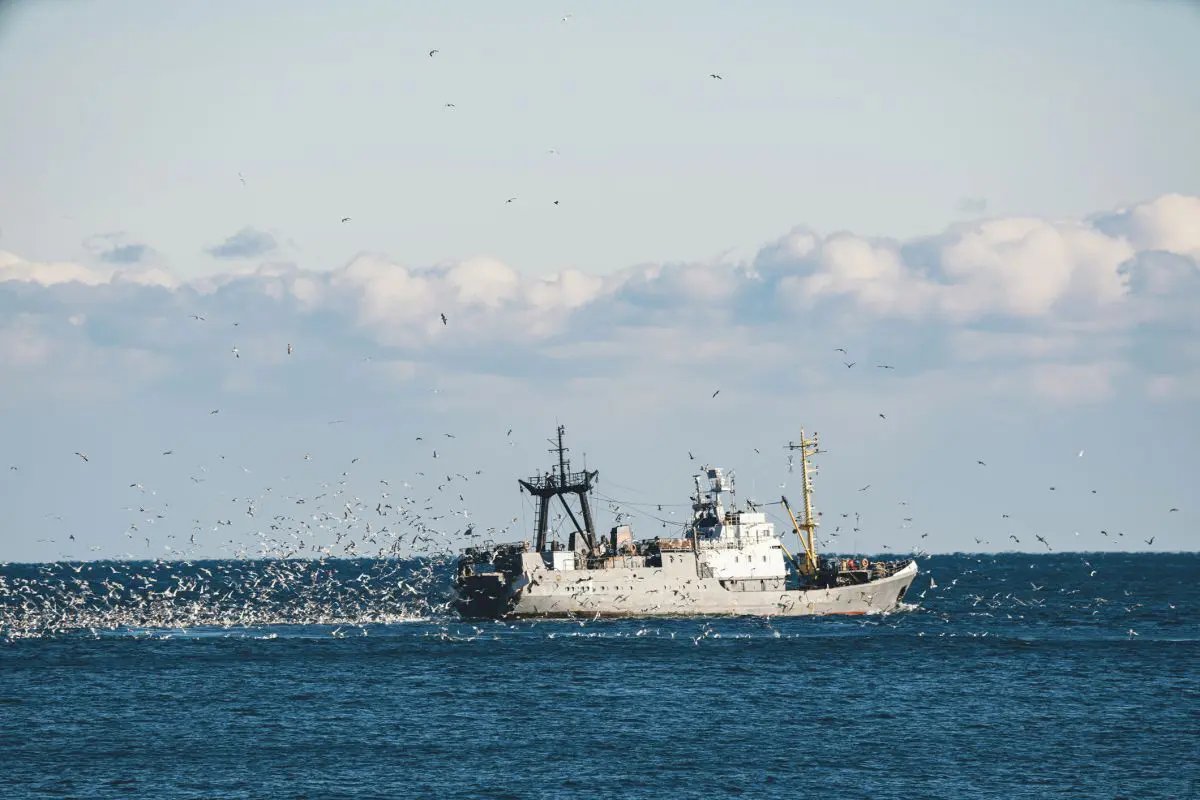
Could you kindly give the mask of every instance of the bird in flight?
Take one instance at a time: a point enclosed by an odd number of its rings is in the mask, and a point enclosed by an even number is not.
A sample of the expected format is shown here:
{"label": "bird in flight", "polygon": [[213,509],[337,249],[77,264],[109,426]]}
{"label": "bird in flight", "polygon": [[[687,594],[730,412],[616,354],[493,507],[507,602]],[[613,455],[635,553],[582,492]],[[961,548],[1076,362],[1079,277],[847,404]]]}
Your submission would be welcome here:
{"label": "bird in flight", "polygon": [[857,363],[854,361],[850,361],[852,362],[843,362],[845,367],[847,368],[851,368]]}
{"label": "bird in flight", "polygon": [[287,355],[291,355],[293,351],[293,347],[291,343],[287,343]]}
{"label": "bird in flight", "polygon": [[443,322],[443,326],[448,324],[447,316],[443,313],[441,313],[440,315],[441,321]]}
{"label": "bird in flight", "polygon": [[719,389],[715,391],[714,391],[712,395],[712,398],[714,398],[719,394],[721,390]]}
{"label": "bird in flight", "polygon": [[433,49],[428,52],[429,57],[433,57],[436,54],[440,52],[438,49]]}
{"label": "bird in flight", "polygon": [[347,223],[351,221],[351,217],[348,216],[346,217],[341,218],[341,223]]}
{"label": "bird in flight", "polygon": [[835,348],[835,352],[840,352],[844,354],[848,354],[845,348],[839,347]]}
{"label": "bird in flight", "polygon": [[710,73],[710,77],[717,80],[723,80],[723,78],[720,74],[714,73]]}
{"label": "bird in flight", "polygon": [[506,204],[514,202],[517,198],[515,197],[510,197],[510,198],[506,200]]}
{"label": "bird in flight", "polygon": [[89,457],[84,453],[77,451],[74,453],[81,458],[85,462],[89,462]]}
{"label": "bird in flight", "polygon": [[1153,543],[1156,537],[1151,536],[1148,540],[1144,540],[1147,546],[1153,545]]}
{"label": "bird in flight", "polygon": [[986,466],[985,462],[981,460],[977,460],[977,464],[981,466]]}
{"label": "bird in flight", "polygon": [[239,171],[238,176],[238,177],[242,185],[246,185],[246,179],[243,174]]}

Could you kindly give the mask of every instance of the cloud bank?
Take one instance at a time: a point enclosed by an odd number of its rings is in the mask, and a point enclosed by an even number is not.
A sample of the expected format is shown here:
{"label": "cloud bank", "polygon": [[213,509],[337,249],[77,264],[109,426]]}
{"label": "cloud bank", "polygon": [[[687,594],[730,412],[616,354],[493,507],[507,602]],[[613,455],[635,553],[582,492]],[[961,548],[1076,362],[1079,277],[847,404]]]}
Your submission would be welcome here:
{"label": "cloud bank", "polygon": [[[841,232],[823,236],[800,225],[767,244],[748,262],[641,264],[598,277],[567,269],[551,277],[532,277],[487,256],[417,268],[380,254],[361,253],[342,266],[319,272],[277,262],[181,282],[159,265],[125,264],[119,247],[91,264],[31,262],[0,252],[0,381],[27,386],[76,364],[88,390],[181,380],[181,375],[228,378],[234,347],[238,364],[280,365],[288,360],[286,347],[336,363],[373,361],[379,373],[401,382],[422,373],[487,376],[495,386],[574,386],[589,393],[612,387],[666,404],[665,379],[699,387],[740,380],[778,389],[789,374],[813,388],[844,377],[857,354],[859,372],[880,368],[865,357],[903,359],[905,375],[943,375],[959,369],[965,384],[1062,403],[1088,403],[1106,397],[1121,383],[1159,399],[1196,392],[1200,349],[1196,344],[1200,301],[1200,197],[1170,195],[1076,220],[993,218],[957,224],[937,235],[902,242]],[[247,227],[213,250],[218,257],[268,252],[275,239]],[[251,393],[252,376],[233,383]]]}

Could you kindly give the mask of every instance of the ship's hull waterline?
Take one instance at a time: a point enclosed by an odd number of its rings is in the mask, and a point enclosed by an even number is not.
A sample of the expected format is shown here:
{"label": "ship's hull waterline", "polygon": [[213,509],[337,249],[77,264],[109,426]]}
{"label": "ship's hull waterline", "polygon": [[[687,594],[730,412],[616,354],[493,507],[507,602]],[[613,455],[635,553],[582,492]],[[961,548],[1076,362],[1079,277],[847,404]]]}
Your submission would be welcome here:
{"label": "ship's hull waterline", "polygon": [[896,610],[918,572],[915,560],[890,575],[864,583],[825,588],[760,591],[730,591],[719,580],[646,569],[564,570],[534,569],[507,587],[495,581],[490,591],[481,586],[463,595],[457,608],[462,617],[480,619],[559,618],[563,617],[616,618],[722,616],[793,617],[831,615],[859,615]]}

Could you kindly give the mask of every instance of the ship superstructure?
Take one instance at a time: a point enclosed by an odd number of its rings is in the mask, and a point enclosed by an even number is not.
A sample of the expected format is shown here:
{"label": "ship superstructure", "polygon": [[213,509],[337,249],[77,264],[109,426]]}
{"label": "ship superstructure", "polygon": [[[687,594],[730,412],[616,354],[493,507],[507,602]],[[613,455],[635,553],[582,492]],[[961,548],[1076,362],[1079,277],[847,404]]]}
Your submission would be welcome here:
{"label": "ship superstructure", "polygon": [[[819,450],[816,436],[785,446],[800,455],[803,498],[802,517],[798,520],[784,496],[780,500],[800,541],[799,554],[793,557],[763,509],[751,501],[737,504],[733,476],[719,467],[705,466],[694,478],[693,510],[680,538],[635,539],[630,525],[616,525],[604,540],[596,535],[589,499],[599,472],[571,471],[563,441],[564,427],[558,427],[553,470],[518,482],[522,489],[537,499],[534,540],[469,548],[460,557],[455,584],[457,611],[467,618],[724,615],[797,616],[817,614],[858,614],[891,610],[898,605],[918,571],[915,561],[871,562],[867,559],[820,559],[817,553],[809,458]],[[572,526],[565,543],[549,536],[550,509],[557,498]]]}

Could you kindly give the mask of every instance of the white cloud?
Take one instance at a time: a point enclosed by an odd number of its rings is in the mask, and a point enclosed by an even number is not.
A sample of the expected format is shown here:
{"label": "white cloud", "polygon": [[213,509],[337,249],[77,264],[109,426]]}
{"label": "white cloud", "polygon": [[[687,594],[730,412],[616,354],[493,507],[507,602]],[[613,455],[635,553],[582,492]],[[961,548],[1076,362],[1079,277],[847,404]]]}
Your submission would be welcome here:
{"label": "white cloud", "polygon": [[[477,373],[505,379],[584,386],[594,392],[614,378],[631,383],[633,370],[653,378],[694,381],[697,390],[743,380],[795,387],[801,365],[806,386],[851,378],[876,368],[861,352],[866,345],[890,360],[902,354],[907,371],[943,369],[954,364],[1031,366],[1013,373],[1013,388],[1064,401],[1101,397],[1131,373],[1121,368],[1122,349],[1155,325],[1191,326],[1200,293],[1200,198],[1171,195],[1083,220],[989,219],[955,225],[941,235],[903,242],[839,233],[824,237],[800,226],[762,248],[750,263],[739,265],[692,263],[639,265],[599,277],[568,270],[551,277],[534,277],[486,256],[419,269],[367,252],[330,271],[306,271],[289,264],[265,263],[180,283],[161,267],[38,263],[0,252],[0,364],[27,369],[58,347],[154,353],[153,367],[133,370],[143,381],[186,368],[209,375],[234,369],[228,354],[237,345],[246,361],[277,367],[297,360],[282,354],[285,342],[332,361],[373,357],[392,378]],[[858,347],[858,373],[847,372],[831,349],[848,341]],[[269,378],[253,372],[225,384],[246,392]],[[1176,384],[1158,379],[1155,393]],[[208,325],[192,323],[192,313],[206,317]]]}

